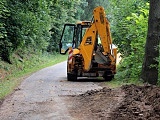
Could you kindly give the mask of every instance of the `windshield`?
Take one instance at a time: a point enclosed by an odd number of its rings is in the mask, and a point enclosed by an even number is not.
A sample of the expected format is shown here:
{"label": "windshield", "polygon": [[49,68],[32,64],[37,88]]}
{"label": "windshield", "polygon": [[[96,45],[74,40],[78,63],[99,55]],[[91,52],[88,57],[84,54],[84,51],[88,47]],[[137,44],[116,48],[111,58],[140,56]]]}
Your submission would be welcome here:
{"label": "windshield", "polygon": [[75,25],[71,24],[65,24],[61,38],[61,42],[60,40],[61,44],[61,46],[60,50],[61,48],[60,52],[62,53],[66,53],[69,47],[73,47],[72,44],[73,46],[73,41],[74,35]]}
{"label": "windshield", "polygon": [[78,39],[77,37],[78,45],[79,46],[81,42],[84,35],[85,35],[86,31],[89,26],[87,25],[78,25],[77,29],[77,33]]}

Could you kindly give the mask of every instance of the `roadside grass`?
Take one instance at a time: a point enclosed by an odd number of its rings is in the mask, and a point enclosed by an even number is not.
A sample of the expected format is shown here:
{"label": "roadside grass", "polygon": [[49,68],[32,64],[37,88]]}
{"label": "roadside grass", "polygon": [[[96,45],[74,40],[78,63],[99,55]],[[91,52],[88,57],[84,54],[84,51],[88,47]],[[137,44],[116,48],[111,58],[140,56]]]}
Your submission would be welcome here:
{"label": "roadside grass", "polygon": [[[106,83],[107,85],[108,86],[112,88],[114,88],[119,87],[123,85],[127,85],[132,84],[140,86],[146,84],[148,83],[144,83],[141,79],[137,77],[138,78],[134,77],[136,78],[131,78],[123,75],[125,74],[124,71],[126,70],[123,71],[118,68],[122,67],[119,65],[118,64],[117,74],[116,74],[114,79],[111,81]],[[159,71],[158,78],[157,86],[160,86],[160,73]],[[160,69],[160,64],[159,67]]]}
{"label": "roadside grass", "polygon": [[25,78],[31,74],[43,68],[48,67],[66,60],[67,58],[67,56],[65,55],[61,55],[57,54],[53,55],[48,54],[45,54],[41,55],[34,55],[27,57],[24,59],[23,60],[16,57],[12,60],[13,64],[9,64],[2,61],[0,61],[0,100],[4,99],[5,97],[13,92],[22,81]]}
{"label": "roadside grass", "polygon": [[117,78],[115,78],[111,81],[106,83],[108,87],[109,85],[110,88],[114,88],[121,87],[123,85],[135,84],[136,85],[143,85],[143,82],[138,80],[138,78],[136,79],[137,78],[133,79],[127,78],[131,80],[124,80]]}
{"label": "roadside grass", "polygon": [[117,69],[117,74],[115,74],[114,79],[109,82],[106,83],[108,87],[109,85],[110,88],[114,88],[121,87],[123,85],[135,84],[136,85],[143,85],[143,82],[138,79],[140,78],[127,78],[127,76],[125,76],[125,71],[126,70],[122,71],[121,66],[121,64],[119,64],[121,59],[121,57],[119,61],[118,60]]}

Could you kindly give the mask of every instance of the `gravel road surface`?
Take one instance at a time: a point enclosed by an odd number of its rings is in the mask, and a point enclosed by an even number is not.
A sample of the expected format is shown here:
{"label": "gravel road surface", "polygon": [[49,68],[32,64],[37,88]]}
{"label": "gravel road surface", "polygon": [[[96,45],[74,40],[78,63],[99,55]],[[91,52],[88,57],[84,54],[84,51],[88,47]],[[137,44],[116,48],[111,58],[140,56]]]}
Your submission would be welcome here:
{"label": "gravel road surface", "polygon": [[41,70],[33,74],[22,82],[20,86],[16,89],[14,93],[6,98],[3,103],[0,107],[0,120],[160,120],[160,87],[146,84],[140,86],[132,85],[124,85],[120,87],[116,88],[109,88],[105,82],[91,78],[89,79],[84,78],[79,80],[75,82],[67,81],[66,76],[66,61],[58,64]]}
{"label": "gravel road surface", "polygon": [[41,70],[33,74],[22,82],[21,84],[12,95],[5,99],[3,103],[0,108],[0,120],[75,120],[70,115],[67,109],[66,105],[68,105],[65,100],[67,98],[63,96],[70,95],[76,95],[84,93],[89,90],[98,89],[102,88],[96,84],[92,82],[71,82],[67,81],[66,76],[66,62],[63,62],[58,64]]}

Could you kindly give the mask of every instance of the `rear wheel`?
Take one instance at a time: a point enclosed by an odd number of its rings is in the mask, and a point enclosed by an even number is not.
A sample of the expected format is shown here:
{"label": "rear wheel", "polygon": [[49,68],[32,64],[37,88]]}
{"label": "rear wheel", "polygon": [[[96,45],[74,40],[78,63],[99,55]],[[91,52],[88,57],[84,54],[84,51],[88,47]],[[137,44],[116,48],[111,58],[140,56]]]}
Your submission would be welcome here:
{"label": "rear wheel", "polygon": [[111,81],[114,77],[114,76],[111,71],[108,70],[104,72],[103,77],[105,80],[106,81]]}
{"label": "rear wheel", "polygon": [[104,81],[111,81],[114,77],[114,75],[110,75],[112,76],[108,76],[102,77],[106,80]]}
{"label": "rear wheel", "polygon": [[70,81],[76,81],[77,79],[77,74],[75,73],[67,73],[67,80]]}

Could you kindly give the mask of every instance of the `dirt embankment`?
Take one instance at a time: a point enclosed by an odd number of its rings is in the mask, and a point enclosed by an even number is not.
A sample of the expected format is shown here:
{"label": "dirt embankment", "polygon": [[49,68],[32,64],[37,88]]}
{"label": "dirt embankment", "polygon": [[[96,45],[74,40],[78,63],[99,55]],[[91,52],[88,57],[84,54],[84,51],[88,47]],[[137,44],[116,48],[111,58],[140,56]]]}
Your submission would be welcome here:
{"label": "dirt embankment", "polygon": [[142,86],[130,85],[126,85],[119,88],[114,89],[104,88],[100,90],[93,90],[77,96],[72,96],[73,107],[70,110],[71,115],[76,117],[80,120],[159,120],[160,118],[160,88],[155,86]]}
{"label": "dirt embankment", "polygon": [[132,120],[130,119],[137,120],[160,120],[160,88],[155,86],[141,86],[129,85],[127,86],[122,86],[122,88],[126,95],[125,94],[124,100],[118,108],[116,108],[111,116],[112,116],[112,119],[124,120]]}
{"label": "dirt embankment", "polygon": [[116,89],[111,89],[104,87],[106,88],[104,88],[100,90],[95,90],[89,91],[81,95],[76,96],[72,96],[73,98],[72,97],[73,104],[73,108],[70,112],[72,116],[77,116],[78,120],[105,120],[110,118],[110,114],[109,116],[110,111],[114,109],[122,102],[124,94],[120,88]]}

